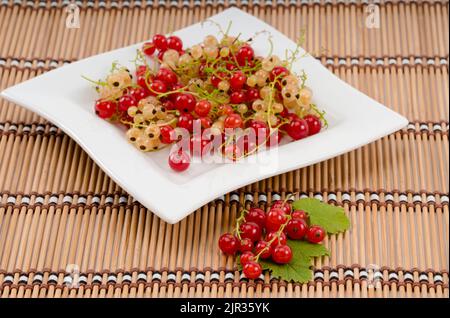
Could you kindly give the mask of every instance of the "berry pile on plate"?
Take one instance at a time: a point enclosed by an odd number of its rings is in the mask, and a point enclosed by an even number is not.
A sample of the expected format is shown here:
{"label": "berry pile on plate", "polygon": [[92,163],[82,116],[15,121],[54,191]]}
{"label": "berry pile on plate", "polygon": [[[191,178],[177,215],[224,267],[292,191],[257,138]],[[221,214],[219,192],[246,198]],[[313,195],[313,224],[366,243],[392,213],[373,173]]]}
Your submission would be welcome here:
{"label": "berry pile on plate", "polygon": [[256,55],[251,45],[252,40],[244,40],[226,34],[220,39],[208,34],[201,43],[185,49],[180,37],[157,34],[138,51],[134,73],[114,62],[107,78],[95,82],[99,97],[95,104],[95,112],[101,118],[125,125],[127,139],[140,150],[146,152],[155,151],[170,145],[174,145],[168,159],[170,167],[176,171],[184,171],[189,167],[192,157],[221,156],[230,161],[236,161],[264,148],[277,146],[281,139],[298,140],[318,133],[326,124],[323,114],[312,102],[312,91],[305,84],[306,74],[296,75],[291,71],[292,63],[298,58],[296,49],[286,61],[270,53],[265,57]]}
{"label": "berry pile on plate", "polygon": [[250,279],[256,279],[261,275],[263,269],[259,261],[270,259],[277,264],[287,264],[293,259],[293,251],[287,243],[288,239],[295,240],[305,240],[310,243],[317,244],[322,242],[326,236],[326,232],[321,226],[310,224],[308,214],[302,210],[294,210],[289,202],[277,201],[270,207],[270,210],[266,213],[261,209],[255,207],[248,210],[242,210],[239,218],[237,219],[234,233],[226,233],[220,236],[219,241],[219,246],[223,253],[230,255],[241,253],[239,259],[241,265],[245,276]]}

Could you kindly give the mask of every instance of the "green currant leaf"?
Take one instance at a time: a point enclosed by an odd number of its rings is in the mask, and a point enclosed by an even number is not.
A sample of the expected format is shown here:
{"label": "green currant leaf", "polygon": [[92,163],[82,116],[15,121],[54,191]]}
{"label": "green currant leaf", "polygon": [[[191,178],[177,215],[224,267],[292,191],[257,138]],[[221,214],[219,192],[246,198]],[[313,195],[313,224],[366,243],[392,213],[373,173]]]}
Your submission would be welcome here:
{"label": "green currant leaf", "polygon": [[263,260],[259,260],[264,270],[269,270],[273,276],[288,281],[301,282],[301,283],[310,281],[312,277],[311,262],[313,257],[317,257],[329,255],[329,252],[326,247],[321,244],[314,244],[304,241],[294,240],[296,241],[289,241],[288,245],[291,247],[293,255],[291,262],[287,264],[277,264],[271,261]]}
{"label": "green currant leaf", "polygon": [[345,231],[350,228],[350,222],[348,218],[345,213],[344,209],[340,207],[327,204],[317,199],[313,198],[303,198],[305,199],[300,199],[292,203],[293,208],[296,210],[304,210],[308,214],[310,221],[311,225],[318,225],[324,228],[328,233],[333,234]]}

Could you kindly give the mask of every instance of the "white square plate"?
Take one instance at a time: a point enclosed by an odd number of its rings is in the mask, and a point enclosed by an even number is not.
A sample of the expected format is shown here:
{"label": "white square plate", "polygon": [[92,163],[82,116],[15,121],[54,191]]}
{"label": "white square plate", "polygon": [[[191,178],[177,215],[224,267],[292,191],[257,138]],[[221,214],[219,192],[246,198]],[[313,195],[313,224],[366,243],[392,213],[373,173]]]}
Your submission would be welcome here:
{"label": "white square plate", "polygon": [[[94,114],[93,105],[96,95],[90,84],[81,78],[81,74],[93,78],[103,78],[114,60],[132,68],[132,61],[141,43],[84,59],[59,68],[7,89],[1,94],[4,98],[34,111],[57,125],[76,141],[99,165],[104,171],[137,200],[167,222],[175,223],[205,204],[221,195],[253,182],[328,159],[362,146],[404,127],[407,123],[406,119],[353,88],[336,77],[311,56],[302,57],[293,67],[294,71],[305,70],[308,76],[307,84],[314,92],[314,102],[325,111],[330,126],[318,134],[296,142],[292,142],[255,156],[265,156],[264,164],[247,162],[236,164],[193,164],[187,171],[180,173],[172,172],[167,163],[167,150],[151,153],[141,153],[126,141],[123,130],[99,118]],[[225,29],[231,20],[231,35],[242,33],[242,38],[249,38],[257,32],[264,30],[271,32],[274,45],[274,54],[284,57],[286,49],[294,49],[296,45],[285,36],[260,20],[237,9],[232,8],[210,18]],[[183,40],[186,47],[201,42],[205,35],[212,34],[219,36],[218,28],[208,23],[203,25],[196,24],[176,32]],[[257,36],[252,45],[258,55],[264,55],[269,49],[267,36]]]}

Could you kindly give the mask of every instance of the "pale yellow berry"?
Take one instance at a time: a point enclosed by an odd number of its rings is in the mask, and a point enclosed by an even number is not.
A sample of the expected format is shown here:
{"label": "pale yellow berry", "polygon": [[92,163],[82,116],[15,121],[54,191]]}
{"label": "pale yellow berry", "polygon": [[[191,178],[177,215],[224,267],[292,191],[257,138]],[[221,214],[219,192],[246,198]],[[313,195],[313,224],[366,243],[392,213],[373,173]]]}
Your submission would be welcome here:
{"label": "pale yellow berry", "polygon": [[183,66],[190,65],[188,64],[192,63],[192,59],[191,55],[187,54],[182,54],[184,55],[181,55],[178,61],[178,65]]}
{"label": "pale yellow berry", "polygon": [[218,45],[218,41],[216,37],[212,35],[208,35],[204,38],[203,43],[206,46],[204,47],[212,46],[216,46]]}
{"label": "pale yellow berry", "polygon": [[137,139],[135,143],[137,148],[142,151],[147,152],[145,151],[150,151],[158,149],[159,141],[159,139],[152,139],[148,138],[145,134],[141,134]]}
{"label": "pale yellow berry", "polygon": [[293,109],[298,106],[298,103],[296,99],[294,99],[290,101],[284,101],[284,105],[289,109]]}
{"label": "pale yellow berry", "polygon": [[218,55],[218,48],[215,46],[207,46],[203,49],[205,57],[211,60],[216,59]]}
{"label": "pale yellow berry", "polygon": [[248,110],[248,108],[246,104],[239,104],[237,107],[237,111],[242,114],[245,114]]}
{"label": "pale yellow berry", "polygon": [[303,105],[308,105],[311,103],[312,93],[311,89],[307,88],[309,87],[305,87],[300,90],[299,95],[300,95],[298,101]]}
{"label": "pale yellow berry", "polygon": [[159,138],[160,134],[160,128],[157,126],[153,124],[154,125],[149,125],[149,126],[145,128],[144,132],[147,137],[151,139],[155,139]]}
{"label": "pale yellow berry", "polygon": [[113,100],[121,97],[122,95],[122,91],[121,89],[117,87],[105,86],[101,86],[99,89],[99,93],[100,99],[105,100]]}
{"label": "pale yellow berry", "polygon": [[262,111],[267,109],[267,105],[265,104],[263,100],[259,99],[256,99],[252,104],[252,108],[255,112]]}
{"label": "pale yellow berry", "polygon": [[254,119],[258,121],[262,121],[265,122],[267,118],[267,113],[264,111],[256,111],[254,115]]}
{"label": "pale yellow berry", "polygon": [[273,103],[272,107],[272,111],[275,113],[281,113],[283,110],[284,109],[282,104],[280,103]]}
{"label": "pale yellow berry", "polygon": [[222,39],[221,43],[222,45],[227,46],[231,46],[234,42],[237,39],[234,37],[230,36],[226,36]]}
{"label": "pale yellow berry", "polygon": [[253,87],[256,86],[257,82],[257,77],[254,75],[252,75],[248,77],[246,83],[249,87]]}
{"label": "pale yellow berry", "polygon": [[164,53],[163,58],[163,62],[167,64],[172,68],[173,68],[177,65],[179,58],[179,52],[175,50],[171,49],[169,49]]}
{"label": "pale yellow berry", "polygon": [[281,92],[283,99],[283,101],[288,102],[290,102],[296,100],[296,95],[298,92],[298,88],[294,86],[289,85],[284,87],[283,88]]}
{"label": "pale yellow berry", "polygon": [[254,74],[256,77],[257,85],[261,87],[267,84],[268,78],[268,72],[267,72],[263,70],[259,70]]}
{"label": "pale yellow berry", "polygon": [[263,99],[270,98],[270,97],[273,93],[273,91],[269,86],[265,86],[260,89],[260,95]]}
{"label": "pale yellow berry", "polygon": [[155,106],[152,104],[147,104],[143,107],[142,111],[142,115],[145,120],[151,120],[155,118],[156,116],[157,111]]}
{"label": "pale yellow berry", "polygon": [[223,132],[224,128],[224,122],[219,120],[215,122],[214,122],[211,127],[211,133],[214,135],[219,135]]}
{"label": "pale yellow berry", "polygon": [[189,52],[192,57],[196,60],[200,59],[203,55],[203,48],[199,45],[195,45],[193,46],[192,46]]}
{"label": "pale yellow berry", "polygon": [[143,115],[144,114],[136,114],[133,119],[134,123],[139,125],[144,123],[145,119]]}
{"label": "pale yellow berry", "polygon": [[220,50],[220,55],[221,57],[225,57],[229,56],[230,52],[230,49],[227,47],[222,47]]}
{"label": "pale yellow berry", "polygon": [[167,112],[166,108],[163,106],[160,105],[156,107],[156,117],[161,120],[161,119],[165,119],[167,116],[168,115]]}
{"label": "pale yellow berry", "polygon": [[218,84],[218,88],[220,91],[227,92],[229,90],[230,86],[229,82],[225,80],[223,80]]}
{"label": "pale yellow berry", "polygon": [[291,74],[288,75],[283,77],[281,81],[281,84],[284,86],[297,86],[298,88],[299,82],[298,84],[298,79],[295,75]]}
{"label": "pale yellow berry", "polygon": [[198,78],[193,78],[189,80],[188,87],[190,91],[195,92],[205,87],[205,83],[202,79]]}
{"label": "pale yellow berry", "polygon": [[262,60],[261,66],[263,70],[268,72],[272,71],[275,66],[275,65],[272,60],[268,57]]}
{"label": "pale yellow berry", "polygon": [[132,117],[134,117],[136,114],[138,110],[138,108],[136,106],[132,106],[128,108],[127,111],[128,115]]}
{"label": "pale yellow berry", "polygon": [[142,133],[142,131],[138,128],[131,128],[127,130],[126,135],[129,141],[133,143],[135,142]]}

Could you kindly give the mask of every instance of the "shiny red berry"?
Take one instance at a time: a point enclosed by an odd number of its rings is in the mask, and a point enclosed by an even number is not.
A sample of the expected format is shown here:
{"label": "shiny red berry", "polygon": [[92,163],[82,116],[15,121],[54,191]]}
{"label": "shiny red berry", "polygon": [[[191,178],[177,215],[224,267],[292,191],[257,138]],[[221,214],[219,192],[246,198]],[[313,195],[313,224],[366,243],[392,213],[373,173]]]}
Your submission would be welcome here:
{"label": "shiny red berry", "polygon": [[306,223],[303,219],[296,219],[292,218],[294,219],[289,220],[286,226],[286,231],[289,238],[294,240],[303,239],[308,231],[308,227]]}
{"label": "shiny red berry", "polygon": [[182,113],[179,117],[178,119],[177,126],[181,128],[187,129],[190,132],[192,132],[193,128],[193,123],[194,117],[189,113]]}
{"label": "shiny red berry", "polygon": [[240,90],[238,91],[234,91],[236,92],[231,93],[230,98],[230,103],[235,104],[240,104],[245,102],[246,100],[246,95],[244,91]]}
{"label": "shiny red berry", "polygon": [[148,97],[148,90],[145,89],[141,87],[137,87],[135,88],[131,88],[129,92],[130,95],[134,97],[134,99],[138,102],[144,98]]}
{"label": "shiny red berry", "polygon": [[201,117],[199,118],[201,125],[202,129],[206,129],[211,127],[212,125],[212,120],[208,117]]}
{"label": "shiny red berry", "polygon": [[271,257],[272,251],[272,247],[270,246],[269,245],[267,241],[258,241],[255,247],[255,251],[258,256],[259,253],[261,259],[267,259]]}
{"label": "shiny red berry", "polygon": [[240,231],[241,238],[247,238],[251,240],[253,242],[257,241],[261,239],[262,231],[262,230],[256,223],[250,222],[245,222],[241,224],[239,229]]}
{"label": "shiny red berry", "polygon": [[137,102],[135,98],[133,96],[129,95],[124,95],[120,97],[118,103],[118,107],[120,111],[125,112],[127,111],[129,107],[133,106],[137,106]]}
{"label": "shiny red berry", "polygon": [[136,72],[135,71],[136,75],[137,76],[142,76],[146,75],[148,71],[148,67],[145,65],[139,65],[138,67],[137,65]]}
{"label": "shiny red berry", "polygon": [[285,202],[281,200],[277,200],[272,204],[271,209],[273,209],[277,208],[283,210],[284,213],[285,211],[285,214],[290,214],[292,209],[291,204],[287,202]]}
{"label": "shiny red berry", "polygon": [[211,75],[210,79],[213,86],[217,88],[219,84],[222,80],[226,79],[226,74],[222,72],[218,72],[215,74]]}
{"label": "shiny red berry", "polygon": [[177,83],[178,79],[177,75],[171,70],[163,67],[159,69],[155,77],[156,79],[161,81],[165,83],[167,85],[172,85]]}
{"label": "shiny red berry", "polygon": [[188,113],[192,112],[195,109],[196,103],[195,97],[191,94],[187,93],[183,93],[178,95],[175,101],[175,105],[177,109],[181,112]]}
{"label": "shiny red berry", "polygon": [[279,228],[285,223],[287,219],[286,215],[283,210],[275,208],[276,209],[272,209],[267,213],[266,220],[266,230],[269,231],[278,231]]}
{"label": "shiny red berry", "polygon": [[308,220],[308,216],[306,212],[302,210],[296,210],[291,213],[292,220],[293,219],[301,219],[305,221],[306,223]]}
{"label": "shiny red berry", "polygon": [[153,95],[157,95],[161,93],[165,93],[167,90],[167,85],[163,82],[159,80],[155,80],[150,83],[150,93]]}
{"label": "shiny red berry", "polygon": [[320,120],[317,116],[309,114],[310,115],[306,115],[303,119],[307,122],[309,130],[309,135],[313,135],[318,133],[319,132],[320,132],[322,126]]}
{"label": "shiny red berry", "polygon": [[241,46],[236,54],[236,59],[239,65],[242,66],[246,65],[247,64],[253,59],[254,55],[254,50],[248,45],[245,45]]}
{"label": "shiny red berry", "polygon": [[181,51],[183,46],[182,40],[177,36],[169,36],[167,39],[167,46],[170,50],[171,49],[178,51]]}
{"label": "shiny red berry", "polygon": [[272,254],[272,258],[275,263],[282,264],[286,264],[290,262],[293,256],[291,248],[287,245],[277,245],[273,250]]}
{"label": "shiny red berry", "polygon": [[242,88],[246,82],[247,77],[246,76],[243,72],[239,71],[237,71],[231,76],[229,81],[231,89],[234,90],[238,90]]}
{"label": "shiny red berry", "polygon": [[157,49],[161,51],[165,51],[167,48],[167,38],[163,35],[159,34],[155,34],[157,35],[154,35],[152,41],[154,45],[155,45]]}
{"label": "shiny red berry", "polygon": [[240,264],[243,266],[248,263],[255,260],[255,255],[250,251],[244,251],[240,256]]}
{"label": "shiny red berry", "polygon": [[286,131],[291,138],[295,140],[298,140],[307,137],[309,133],[309,130],[308,125],[306,121],[302,119],[294,119],[289,123],[287,124]]}
{"label": "shiny red berry", "polygon": [[146,55],[151,56],[155,53],[156,47],[152,42],[147,42],[143,44],[143,46],[142,50]]}
{"label": "shiny red berry", "polygon": [[160,127],[160,138],[162,143],[167,144],[171,144],[174,140],[175,142],[175,132],[172,126],[165,125]]}
{"label": "shiny red berry", "polygon": [[251,102],[255,101],[255,100],[260,98],[260,94],[258,89],[254,88],[251,88],[247,90],[246,95],[246,100],[247,102]]}
{"label": "shiny red berry", "polygon": [[275,79],[279,79],[289,74],[289,70],[286,68],[282,66],[275,66],[269,74],[269,77],[271,81],[274,81]]}
{"label": "shiny red berry", "polygon": [[257,224],[261,229],[264,228],[266,219],[266,215],[264,211],[261,209],[254,207],[252,208],[251,208],[245,216],[245,221],[248,222],[252,222]]}
{"label": "shiny red berry", "polygon": [[204,117],[208,115],[212,107],[210,102],[207,100],[201,100],[197,102],[194,109],[196,114],[201,117]]}
{"label": "shiny red berry", "polygon": [[110,101],[97,101],[95,105],[95,111],[97,115],[101,118],[106,119],[110,118],[115,114],[116,110],[116,105],[114,102]]}
{"label": "shiny red berry", "polygon": [[271,247],[273,248],[278,245],[285,245],[287,242],[287,238],[284,232],[281,232],[278,236],[278,232],[268,232],[265,239],[267,242],[271,242],[273,238],[273,242],[271,243]]}
{"label": "shiny red berry", "polygon": [[233,129],[241,127],[243,123],[243,121],[240,115],[236,114],[231,114],[227,116],[224,121],[224,128],[231,128]]}
{"label": "shiny red berry", "polygon": [[230,233],[225,233],[220,236],[219,241],[219,247],[223,253],[231,255],[235,254],[237,252],[239,245],[238,239],[232,234]]}
{"label": "shiny red berry", "polygon": [[307,240],[312,243],[318,243],[322,242],[326,235],[326,234],[325,230],[321,227],[316,225],[312,225],[308,230],[306,236]]}
{"label": "shiny red berry", "polygon": [[250,261],[243,266],[243,272],[245,276],[249,279],[257,279],[262,273],[262,268],[260,264],[253,261]]}
{"label": "shiny red berry", "polygon": [[169,157],[169,166],[175,171],[180,172],[184,171],[189,167],[190,163],[190,158],[188,154],[186,152],[179,150],[180,151],[175,151],[170,154]]}
{"label": "shiny red berry", "polygon": [[239,243],[239,250],[242,254],[243,253],[247,251],[252,251],[253,249],[253,242],[248,238],[243,238]]}
{"label": "shiny red berry", "polygon": [[196,134],[198,135],[193,135],[190,140],[190,147],[191,153],[195,156],[202,156],[205,152],[205,150],[208,145],[211,141],[203,138],[202,139],[201,135]]}

